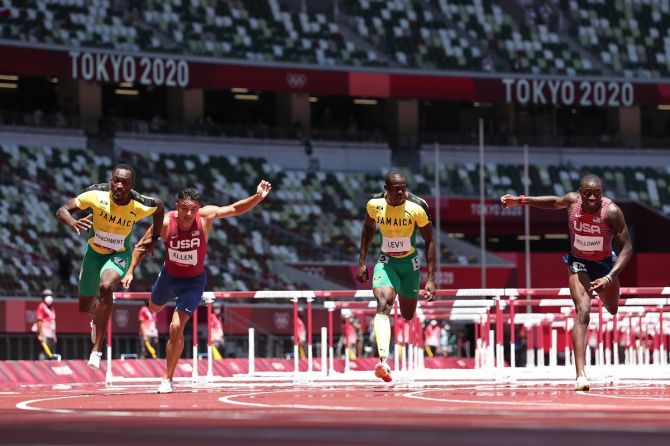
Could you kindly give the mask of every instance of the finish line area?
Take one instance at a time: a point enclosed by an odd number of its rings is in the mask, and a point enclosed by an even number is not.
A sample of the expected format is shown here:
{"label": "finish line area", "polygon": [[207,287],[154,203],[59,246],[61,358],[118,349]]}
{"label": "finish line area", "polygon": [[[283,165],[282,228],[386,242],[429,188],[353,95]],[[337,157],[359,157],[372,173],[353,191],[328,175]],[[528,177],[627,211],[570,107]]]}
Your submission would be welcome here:
{"label": "finish line area", "polygon": [[[101,371],[82,370],[91,378],[83,383],[62,378],[49,383],[7,385],[0,370],[0,444],[152,444],[337,445],[434,445],[438,444],[495,445],[543,444],[552,446],[575,442],[597,445],[666,444],[670,429],[670,372],[667,349],[667,322],[668,288],[622,289],[621,312],[615,317],[603,313],[597,299],[593,301],[590,331],[597,343],[590,348],[587,370],[591,385],[590,392],[574,392],[574,369],[569,338],[572,302],[565,298],[565,290],[441,290],[438,303],[418,303],[426,318],[469,321],[476,326],[475,357],[469,368],[431,368],[437,363],[424,356],[420,333],[411,329],[401,358],[390,360],[394,382],[385,383],[375,377],[371,368],[358,370],[357,363],[332,358],[332,325],[322,328],[318,352],[283,372],[263,372],[253,350],[249,352],[248,366],[237,373],[220,373],[220,361],[193,358],[192,373],[182,373],[172,394],[156,394],[156,380],[165,363],[157,360],[147,377],[124,376],[123,361],[108,358]],[[311,335],[311,305],[323,304],[333,315],[340,307],[362,312],[370,311],[369,303],[351,298],[368,296],[361,292],[327,295],[305,292],[270,292],[250,299],[289,299],[294,305],[296,318],[298,300],[307,302],[308,331]],[[527,356],[522,367],[510,360],[515,343],[512,327],[523,326],[529,334]],[[214,293],[204,296],[209,314],[213,300],[231,297]],[[72,370],[86,365],[83,360],[61,362]],[[58,362],[41,361],[43,368]],[[116,298],[143,298],[141,294]],[[310,335],[308,353],[314,343]]]}
{"label": "finish line area", "polygon": [[372,382],[317,382],[304,384],[272,381],[182,385],[172,394],[156,395],[154,385],[111,386],[99,385],[62,385],[49,388],[30,387],[0,393],[2,444],[62,444],[66,434],[68,444],[186,444],[305,445],[309,444],[416,445],[452,444],[485,445],[537,444],[556,445],[571,441],[616,445],[632,444],[666,444],[670,428],[670,381],[666,378],[658,382],[638,383],[592,383],[591,392],[574,392],[571,381],[552,382],[545,379],[520,383],[423,381],[391,384]]}

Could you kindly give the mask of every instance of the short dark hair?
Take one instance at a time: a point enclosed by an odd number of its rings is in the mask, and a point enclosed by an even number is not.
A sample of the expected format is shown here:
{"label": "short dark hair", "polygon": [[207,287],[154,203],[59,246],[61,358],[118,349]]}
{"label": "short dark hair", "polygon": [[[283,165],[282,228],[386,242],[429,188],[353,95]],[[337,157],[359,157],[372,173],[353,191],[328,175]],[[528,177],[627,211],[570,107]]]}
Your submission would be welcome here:
{"label": "short dark hair", "polygon": [[588,173],[584,175],[583,175],[580,180],[580,188],[582,183],[589,182],[594,182],[598,184],[602,187],[603,185],[602,179],[599,176],[592,173]]}
{"label": "short dark hair", "polygon": [[406,177],[402,172],[400,169],[394,168],[392,168],[386,173],[385,178],[385,183],[386,185],[390,185],[391,181],[391,179],[395,177],[399,177],[406,178]]}
{"label": "short dark hair", "polygon": [[200,203],[201,201],[201,195],[199,191],[195,188],[189,187],[185,187],[180,190],[177,197],[178,201],[183,199],[188,200],[196,201]]}
{"label": "short dark hair", "polygon": [[128,164],[124,163],[120,163],[115,166],[113,172],[117,170],[127,170],[131,172],[131,176],[134,183],[135,180],[135,171],[133,167]]}

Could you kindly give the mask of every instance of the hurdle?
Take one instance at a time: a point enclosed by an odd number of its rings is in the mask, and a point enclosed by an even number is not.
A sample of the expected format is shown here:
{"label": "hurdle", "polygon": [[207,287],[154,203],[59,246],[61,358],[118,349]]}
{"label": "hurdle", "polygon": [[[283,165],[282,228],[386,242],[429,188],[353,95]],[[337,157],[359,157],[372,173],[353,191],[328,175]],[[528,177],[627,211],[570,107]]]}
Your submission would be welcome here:
{"label": "hurdle", "polygon": [[[542,368],[562,368],[574,364],[570,333],[574,324],[574,307],[567,288],[537,289],[502,288],[498,289],[445,289],[436,291],[439,300],[432,302],[420,302],[416,312],[445,319],[460,320],[475,324],[475,368],[500,374],[502,370],[517,370],[515,349],[516,339],[515,327],[519,325],[526,328],[529,334],[525,369]],[[670,331],[665,325],[670,317],[666,307],[670,305],[670,287],[622,288],[619,312],[615,318],[603,314],[601,301],[595,298],[591,302],[592,307],[590,329],[597,340],[593,352],[588,348],[589,355],[593,355],[595,366],[644,366],[668,364],[667,337]],[[254,330],[249,329],[249,373],[235,376],[260,377],[272,375],[293,378],[299,375],[313,375],[313,335],[312,316],[313,304],[317,301],[328,312],[328,327],[321,327],[321,359],[319,375],[323,377],[335,377],[333,338],[334,310],[350,307],[358,311],[374,311],[375,304],[371,290],[333,290],[281,291],[209,292],[203,294],[208,320],[212,317],[211,306],[216,299],[285,299],[293,304],[293,370],[286,372],[260,372],[255,369]],[[394,354],[394,369],[420,372],[423,368],[423,349],[419,342],[423,332],[415,324],[410,332],[414,342],[408,342],[405,360]],[[212,368],[211,335],[209,324],[207,330],[207,370],[204,376],[198,375],[197,327],[194,323],[192,374],[190,378],[181,378],[193,382],[212,382],[217,380]],[[303,298],[307,308],[307,371],[300,371],[298,359],[299,342],[297,330],[298,304]],[[106,383],[137,379],[112,375],[111,322],[108,326]],[[114,299],[144,299],[149,297],[149,293],[114,293]],[[560,365],[557,361],[559,332],[562,332],[564,364]],[[554,306],[557,310],[544,313],[525,313],[518,310],[524,307],[533,308],[533,312]],[[504,326],[509,326],[509,343],[505,345]],[[398,332],[393,332],[397,350]],[[394,308],[393,317],[398,319],[398,309]],[[509,351],[509,364],[504,358]],[[545,352],[550,358],[545,365]],[[620,355],[621,344],[624,348]]]}

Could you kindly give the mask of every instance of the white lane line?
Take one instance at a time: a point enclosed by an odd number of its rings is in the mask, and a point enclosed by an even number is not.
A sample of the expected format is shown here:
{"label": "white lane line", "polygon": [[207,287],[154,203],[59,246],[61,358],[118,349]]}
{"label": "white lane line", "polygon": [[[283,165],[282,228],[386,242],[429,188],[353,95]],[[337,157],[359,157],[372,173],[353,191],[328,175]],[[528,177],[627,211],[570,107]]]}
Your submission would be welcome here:
{"label": "white lane line", "polygon": [[251,407],[268,408],[300,409],[311,410],[315,409],[322,410],[349,411],[359,411],[363,412],[374,411],[374,408],[369,408],[350,406],[324,406],[300,404],[269,404],[238,401],[233,400],[234,398],[251,397],[266,394],[274,394],[290,392],[302,392],[299,390],[279,390],[281,391],[267,392],[256,392],[232,395],[231,395],[217,399],[223,403],[234,405],[238,405]]}
{"label": "white lane line", "polygon": [[51,413],[66,414],[102,415],[121,416],[136,416],[137,412],[123,411],[78,410],[66,409],[33,407],[32,404],[43,402],[49,402],[59,400],[90,397],[95,395],[77,395],[75,396],[69,396],[55,397],[31,400],[20,402],[15,405],[17,409],[32,411]]}
{"label": "white lane line", "polygon": [[[585,392],[585,395],[602,398],[621,399],[640,401],[668,401],[668,397],[656,397],[644,395],[619,395],[601,394],[595,393],[591,394],[590,392]],[[645,406],[645,410],[646,408],[649,406]],[[667,408],[670,410],[670,407]]]}
{"label": "white lane line", "polygon": [[[570,409],[587,410],[602,410],[604,411],[621,408],[619,403],[610,405],[604,404],[591,404],[587,405],[574,403],[576,404],[553,401],[510,401],[488,400],[469,400],[449,398],[439,398],[424,396],[421,395],[433,390],[426,389],[402,394],[403,397],[428,401],[439,402],[493,406],[497,405],[518,407],[525,406],[530,410],[534,407],[551,407],[556,410],[566,410]],[[670,412],[670,404],[663,406],[644,406],[645,411],[653,410]],[[593,396],[616,397],[612,395],[606,395],[588,392],[575,392],[576,395],[585,396]],[[627,399],[623,396],[618,399]],[[658,400],[668,400],[666,399],[658,398]],[[509,396],[510,399],[515,397]]]}

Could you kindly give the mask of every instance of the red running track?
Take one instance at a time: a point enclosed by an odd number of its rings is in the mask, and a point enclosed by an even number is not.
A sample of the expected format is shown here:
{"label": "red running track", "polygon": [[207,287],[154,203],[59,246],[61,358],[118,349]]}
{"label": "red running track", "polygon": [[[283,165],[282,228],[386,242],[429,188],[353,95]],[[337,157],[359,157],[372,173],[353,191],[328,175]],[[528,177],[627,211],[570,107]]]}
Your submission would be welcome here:
{"label": "red running track", "polygon": [[390,385],[379,382],[362,384],[274,385],[255,386],[231,384],[209,388],[194,388],[177,385],[176,392],[168,395],[154,394],[155,385],[106,388],[102,385],[62,386],[57,388],[1,388],[0,394],[0,444],[145,445],[291,445],[406,445],[520,446],[524,445],[573,446],[670,445],[670,387],[663,385],[620,384],[593,388],[590,393],[575,393],[568,384],[546,385]]}

